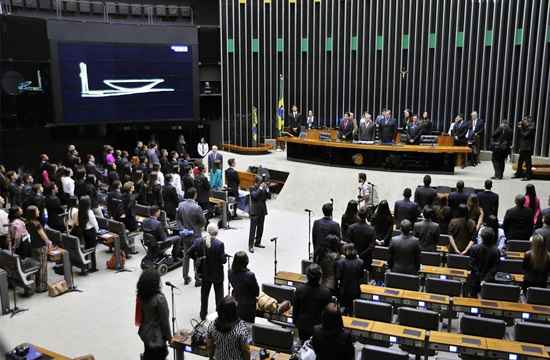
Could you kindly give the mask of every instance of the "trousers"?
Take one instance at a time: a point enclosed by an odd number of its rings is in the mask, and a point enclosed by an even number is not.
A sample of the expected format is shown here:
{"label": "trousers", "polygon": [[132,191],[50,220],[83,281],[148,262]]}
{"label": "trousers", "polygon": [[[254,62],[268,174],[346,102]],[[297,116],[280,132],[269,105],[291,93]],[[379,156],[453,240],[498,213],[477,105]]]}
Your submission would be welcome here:
{"label": "trousers", "polygon": [[502,150],[498,150],[494,149],[492,155],[492,160],[494,169],[494,173],[495,177],[500,178],[504,177],[503,176],[504,171],[505,167],[505,161],[507,156],[506,152],[500,151]]}
{"label": "trousers", "polygon": [[[521,176],[523,175],[529,179],[532,175],[532,152],[530,151],[520,151],[519,153],[519,157],[517,165],[516,176]],[[523,166],[525,162],[526,169],[525,174],[523,174]]]}
{"label": "trousers", "polygon": [[214,282],[207,280],[203,279],[201,287],[201,305],[200,314],[201,320],[205,319],[208,312],[208,303],[210,290],[213,284],[215,294],[216,306],[222,301],[224,295],[223,292],[223,282]]}
{"label": "trousers", "polygon": [[249,244],[249,248],[251,248],[255,245],[261,244],[261,241],[263,234],[265,215],[252,215],[250,217],[250,221]]}

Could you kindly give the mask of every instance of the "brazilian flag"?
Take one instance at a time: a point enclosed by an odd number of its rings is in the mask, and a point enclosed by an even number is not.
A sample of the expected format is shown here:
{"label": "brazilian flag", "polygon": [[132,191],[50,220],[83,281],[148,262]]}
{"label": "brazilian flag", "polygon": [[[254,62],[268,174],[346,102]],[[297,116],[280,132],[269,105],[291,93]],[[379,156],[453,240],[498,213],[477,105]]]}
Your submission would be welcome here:
{"label": "brazilian flag", "polygon": [[279,95],[277,103],[276,122],[276,127],[278,134],[278,136],[280,136],[283,130],[284,124],[284,118],[285,114],[284,105],[283,82],[283,75],[280,75],[279,84]]}

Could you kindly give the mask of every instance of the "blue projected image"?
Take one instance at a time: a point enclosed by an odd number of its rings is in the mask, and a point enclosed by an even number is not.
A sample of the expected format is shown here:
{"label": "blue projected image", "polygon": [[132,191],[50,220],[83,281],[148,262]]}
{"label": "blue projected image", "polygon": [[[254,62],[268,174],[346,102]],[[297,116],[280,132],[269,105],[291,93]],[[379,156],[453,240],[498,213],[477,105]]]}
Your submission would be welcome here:
{"label": "blue projected image", "polygon": [[59,51],[59,65],[61,76],[64,121],[71,123],[114,122],[170,120],[193,120],[193,58],[190,46],[178,44],[174,45],[149,45],[86,43],[60,43],[58,47]]}

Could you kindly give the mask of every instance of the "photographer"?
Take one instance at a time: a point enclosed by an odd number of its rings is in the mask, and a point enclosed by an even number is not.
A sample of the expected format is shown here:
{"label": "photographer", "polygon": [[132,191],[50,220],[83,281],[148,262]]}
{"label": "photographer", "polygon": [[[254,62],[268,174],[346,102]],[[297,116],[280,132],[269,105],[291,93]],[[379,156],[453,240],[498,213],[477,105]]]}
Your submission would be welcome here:
{"label": "photographer", "polygon": [[[518,125],[519,152],[519,156],[516,173],[515,172],[514,178],[519,178],[523,177],[522,181],[527,181],[531,179],[532,175],[532,158],[534,145],[534,141],[535,131],[531,124],[531,119],[526,116],[522,120]],[[523,165],[525,162],[526,170],[524,174],[523,170]]]}
{"label": "photographer", "polygon": [[250,190],[250,198],[251,198],[249,215],[250,219],[249,246],[249,252],[254,253],[254,247],[265,248],[261,243],[263,232],[265,217],[267,214],[266,200],[270,197],[269,188],[265,176],[256,176],[254,187]]}

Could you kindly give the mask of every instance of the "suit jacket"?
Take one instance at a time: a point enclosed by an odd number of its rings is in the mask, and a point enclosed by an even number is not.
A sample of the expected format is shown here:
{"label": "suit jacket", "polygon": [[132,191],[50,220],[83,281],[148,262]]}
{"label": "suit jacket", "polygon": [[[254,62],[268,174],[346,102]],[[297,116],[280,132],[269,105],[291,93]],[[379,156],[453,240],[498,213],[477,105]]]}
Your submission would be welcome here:
{"label": "suit jacket", "polygon": [[494,276],[497,271],[497,267],[500,261],[500,252],[496,246],[489,248],[482,244],[475,244],[470,251],[470,265],[473,279],[477,282],[486,281],[494,281]]}
{"label": "suit jacket", "polygon": [[362,259],[358,258],[353,259],[341,258],[336,263],[336,278],[339,284],[338,289],[340,296],[350,302],[350,300],[359,298],[361,293],[360,286],[362,283],[365,265]]}
{"label": "suit jacket", "polygon": [[125,217],[124,221],[126,225],[127,230],[132,231],[136,231],[138,226],[136,218],[136,195],[133,193],[124,193],[122,198]]}
{"label": "suit jacket", "polygon": [[397,123],[396,119],[392,118],[387,118],[381,117],[377,119],[380,126],[380,138],[383,143],[394,143],[395,137],[397,130]]}
{"label": "suit jacket", "polygon": [[303,125],[302,122],[302,114],[299,112],[297,112],[295,116],[293,112],[289,112],[288,114],[287,123],[289,128],[299,128]]}
{"label": "suit jacket", "polygon": [[299,330],[302,329],[311,332],[314,326],[321,323],[321,316],[322,312],[326,306],[331,300],[331,294],[328,288],[321,285],[319,286],[313,286],[309,284],[306,284],[297,288],[295,294],[295,298],[293,306],[293,319],[296,326]]}
{"label": "suit jacket", "polygon": [[548,225],[543,225],[542,227],[534,231],[536,232],[533,233],[543,236],[543,238],[544,238],[547,250],[550,251],[550,226]]}
{"label": "suit jacket", "polygon": [[258,186],[256,186],[250,190],[250,207],[249,216],[263,216],[267,215],[267,210],[266,201],[269,195],[267,190],[262,189]]}
{"label": "suit jacket", "polygon": [[471,122],[472,126],[471,129],[468,134],[468,139],[471,140],[475,140],[476,135],[477,136],[481,137],[483,135],[485,128],[485,121],[482,119],[478,118],[476,121],[475,128],[473,125],[473,121]]}
{"label": "suit jacket", "polygon": [[178,230],[188,229],[192,229],[194,233],[193,237],[200,237],[202,229],[205,226],[206,222],[202,209],[195,200],[187,199],[179,203],[176,215],[176,224]]}
{"label": "suit jacket", "polygon": [[114,190],[109,192],[107,198],[107,207],[109,215],[116,220],[119,220],[124,212],[123,205],[123,199],[122,194],[119,190]]}
{"label": "suit jacket", "polygon": [[[142,323],[138,331],[139,335],[145,346],[155,348],[161,347],[167,343],[171,338],[171,333],[169,317],[170,313],[167,301],[163,294],[159,292],[159,293],[153,296],[149,301],[141,303],[141,307]],[[159,339],[159,334],[161,335]]]}
{"label": "suit jacket", "polygon": [[416,144],[419,143],[421,135],[422,135],[422,128],[417,124],[407,124],[406,126],[406,130],[408,141],[408,143],[412,144]]}
{"label": "suit jacket", "polygon": [[232,287],[232,296],[235,298],[239,305],[249,305],[256,304],[256,299],[259,295],[259,286],[256,278],[254,273],[250,271],[238,272],[233,272],[231,269],[228,276]]}
{"label": "suit jacket", "polygon": [[366,268],[370,268],[372,261],[372,252],[375,246],[376,234],[373,227],[367,223],[363,222],[359,222],[351,225],[349,227],[346,234],[347,240],[355,245],[355,249],[359,257],[364,261],[364,265]]}
{"label": "suit jacket", "polygon": [[339,128],[339,138],[347,140],[351,140],[353,134],[354,128],[354,123],[352,119],[343,119],[340,121]]}
{"label": "suit jacket", "polygon": [[336,332],[332,330],[325,330],[321,324],[314,327],[311,345],[316,354],[316,360],[331,360],[335,359],[344,360],[355,360],[355,349],[352,336],[347,330],[343,329]]}
{"label": "suit jacket", "polygon": [[417,275],[420,268],[420,254],[421,252],[419,242],[417,238],[413,236],[398,235],[398,236],[393,237],[390,243],[389,250],[388,266],[392,272]]}
{"label": "suit jacket", "polygon": [[513,133],[511,129],[508,125],[502,125],[492,134],[492,150],[500,152],[505,155],[509,154],[512,143],[513,137]]}
{"label": "suit jacket", "polygon": [[423,210],[424,206],[428,205],[431,207],[437,197],[437,191],[431,187],[419,186],[416,190],[414,196],[414,200],[420,212]]}
{"label": "suit jacket", "polygon": [[224,245],[219,239],[212,239],[211,246],[207,249],[205,241],[201,237],[194,240],[193,244],[189,250],[189,254],[194,260],[205,256],[205,260],[201,262],[201,272],[203,281],[209,281],[215,283],[223,283],[224,277],[223,265],[227,262],[227,258],[225,255]]}
{"label": "suit jacket", "polygon": [[240,184],[240,180],[238,172],[233,168],[231,167],[226,170],[225,171],[225,177],[226,183],[228,190],[228,195],[234,197],[238,198],[238,191]]}
{"label": "suit jacket", "polygon": [[478,198],[480,207],[483,209],[486,220],[491,214],[498,218],[499,199],[499,195],[489,190],[489,191],[486,190],[481,192],[477,193]]}
{"label": "suit jacket", "polygon": [[467,136],[470,125],[468,121],[464,120],[463,121],[459,123],[455,123],[455,125],[453,128],[452,133],[453,138],[454,136],[455,144],[458,145],[463,145],[467,144]]}
{"label": "suit jacket", "polygon": [[503,228],[505,232],[507,240],[528,240],[532,234],[533,230],[533,210],[529,208],[515,206],[507,211],[503,220]]}
{"label": "suit jacket", "polygon": [[524,151],[532,153],[533,152],[534,144],[535,132],[533,127],[531,126],[526,127],[528,128],[519,128],[517,132],[517,134],[519,142],[519,151]]}
{"label": "suit jacket", "polygon": [[45,200],[45,205],[48,212],[48,220],[47,224],[52,228],[59,231],[65,231],[65,227],[63,219],[59,215],[65,212],[63,208],[60,200],[57,195],[48,195]]}
{"label": "suit jacket", "polygon": [[468,199],[468,194],[464,192],[456,192],[456,191],[449,194],[448,200],[448,204],[451,209],[451,214],[453,218],[458,217],[458,211],[459,205],[464,204],[466,204]]}
{"label": "suit jacket", "polygon": [[439,224],[435,222],[431,221],[424,220],[414,224],[414,234],[419,240],[421,251],[425,251],[434,252],[437,250],[437,246],[440,234]]}
{"label": "suit jacket", "polygon": [[166,240],[168,236],[166,230],[161,222],[153,217],[149,217],[144,220],[142,224],[143,232],[150,234],[154,237],[157,242],[162,242]]}
{"label": "suit jacket", "polygon": [[179,204],[179,197],[176,188],[172,185],[167,182],[163,189],[163,197],[165,208],[167,214],[170,219],[176,219],[176,214],[177,208]]}
{"label": "suit jacket", "polygon": [[223,155],[217,151],[215,155],[213,152],[210,152],[208,156],[208,168],[209,170],[213,169],[214,163],[217,160],[219,160],[221,165],[220,169],[223,169]]}
{"label": "suit jacket", "polygon": [[338,223],[327,217],[322,218],[314,221],[312,229],[312,240],[314,251],[317,251],[321,245],[323,245],[327,235],[336,235],[340,240],[341,236],[340,226]]}
{"label": "suit jacket", "polygon": [[195,186],[197,190],[197,202],[202,205],[203,204],[207,204],[209,203],[210,191],[210,184],[207,178],[202,173],[196,177],[195,178]]}
{"label": "suit jacket", "polygon": [[409,200],[400,200],[395,202],[394,209],[394,215],[396,222],[398,228],[402,220],[407,219],[413,224],[415,223],[418,217],[418,210],[417,205]]}
{"label": "suit jacket", "polygon": [[369,124],[363,123],[365,122],[360,122],[359,129],[359,133],[358,137],[360,141],[374,141],[375,139],[375,126],[374,122],[370,122]]}

